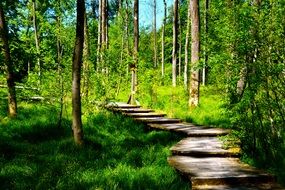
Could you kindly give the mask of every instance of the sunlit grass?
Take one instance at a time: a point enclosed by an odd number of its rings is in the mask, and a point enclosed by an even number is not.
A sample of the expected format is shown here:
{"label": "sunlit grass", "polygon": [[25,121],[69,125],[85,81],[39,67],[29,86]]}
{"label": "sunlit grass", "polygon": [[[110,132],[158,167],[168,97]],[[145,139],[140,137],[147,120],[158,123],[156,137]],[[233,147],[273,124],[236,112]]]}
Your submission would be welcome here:
{"label": "sunlit grass", "polygon": [[[2,119],[0,123],[0,189],[189,189],[187,181],[183,181],[175,170],[167,164],[167,158],[170,154],[169,148],[181,138],[168,132],[158,131],[148,131],[145,127],[134,122],[119,115],[103,111],[87,115],[84,119],[85,146],[81,148],[75,146],[73,140],[71,130],[71,122],[65,118],[60,129],[57,124],[58,118],[58,111],[55,106],[43,104],[33,104],[21,103],[19,107],[19,113],[18,118],[12,120],[8,118]],[[1,112],[5,111],[1,107]]]}
{"label": "sunlit grass", "polygon": [[211,86],[201,87],[200,96],[200,105],[196,108],[189,108],[188,103],[189,99],[187,93],[183,87],[179,86],[174,88],[170,86],[160,86],[153,88],[150,92],[152,93],[142,93],[139,100],[141,104],[145,107],[149,107],[161,112],[166,112],[169,117],[174,117],[182,119],[185,121],[203,125],[211,125],[223,127],[229,127],[230,122],[226,114],[226,110],[224,106],[225,102],[224,92],[218,90]]}

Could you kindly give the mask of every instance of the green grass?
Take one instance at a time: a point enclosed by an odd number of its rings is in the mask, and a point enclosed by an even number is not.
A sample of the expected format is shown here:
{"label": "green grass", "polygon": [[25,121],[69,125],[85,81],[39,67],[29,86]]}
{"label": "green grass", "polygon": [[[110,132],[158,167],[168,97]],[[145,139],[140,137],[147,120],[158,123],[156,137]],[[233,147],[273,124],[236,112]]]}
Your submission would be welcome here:
{"label": "green grass", "polygon": [[212,86],[201,87],[200,94],[200,105],[196,108],[189,108],[188,103],[188,96],[183,87],[179,86],[174,88],[170,86],[157,86],[148,91],[144,89],[140,91],[139,98],[140,103],[145,107],[149,107],[162,112],[166,112],[169,117],[174,117],[179,118],[192,123],[203,125],[210,125],[228,128],[230,125],[230,121],[226,113],[225,104],[225,99],[224,94],[222,90],[216,89],[216,87]]}
{"label": "green grass", "polygon": [[183,180],[173,168],[168,165],[167,158],[170,154],[169,148],[178,141],[181,137],[175,135],[168,132],[160,131],[147,131],[145,126],[135,123],[131,120],[115,114],[103,111],[95,113],[92,115],[86,115],[84,119],[84,130],[86,143],[84,147],[80,148],[74,145],[70,127],[71,123],[68,119],[64,119],[62,128],[58,128],[57,123],[58,111],[54,106],[43,104],[33,104],[21,103],[19,107],[19,114],[17,118],[12,120],[4,116],[6,110],[2,105],[0,117],[0,189],[125,189],[189,189],[188,182]]}

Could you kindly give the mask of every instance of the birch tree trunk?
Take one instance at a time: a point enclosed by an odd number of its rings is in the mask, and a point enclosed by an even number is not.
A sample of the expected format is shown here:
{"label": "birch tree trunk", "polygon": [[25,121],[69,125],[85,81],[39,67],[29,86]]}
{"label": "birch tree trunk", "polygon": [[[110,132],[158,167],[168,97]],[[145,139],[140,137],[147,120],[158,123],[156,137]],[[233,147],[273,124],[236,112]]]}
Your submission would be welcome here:
{"label": "birch tree trunk", "polygon": [[199,102],[199,88],[200,84],[199,77],[199,71],[197,67],[199,62],[200,40],[199,42],[199,7],[198,0],[190,0],[191,4],[191,36],[192,40],[191,49],[191,67],[190,86],[190,92],[189,105],[190,107],[194,107],[198,106]]}
{"label": "birch tree trunk", "polygon": [[191,16],[191,3],[190,1],[192,0],[188,0],[188,6],[187,23],[186,35],[185,48],[185,56],[184,73],[184,87],[187,91],[188,89],[188,73],[189,57],[188,59],[189,51],[188,53],[189,45],[190,30]]}
{"label": "birch tree trunk", "polygon": [[38,81],[38,87],[40,86],[41,82],[41,69],[40,52],[40,47],[39,42],[38,27],[37,23],[36,6],[36,0],[34,0],[32,1],[33,9],[33,23],[35,39],[36,50],[37,56],[38,78],[39,78]]}
{"label": "birch tree trunk", "polygon": [[202,85],[204,86],[206,83],[207,72],[208,62],[208,18],[209,4],[209,0],[205,0],[205,6],[204,21],[205,35],[204,33],[205,38],[204,49],[204,63],[202,73]]}
{"label": "birch tree trunk", "polygon": [[161,65],[161,71],[162,77],[164,77],[165,67],[165,54],[164,56],[165,50],[165,27],[166,23],[167,11],[167,7],[166,0],[163,0],[164,8],[164,15],[162,29],[162,37],[161,44],[162,42],[161,55],[161,60],[162,58]]}
{"label": "birch tree trunk", "polygon": [[84,20],[85,4],[84,0],[77,0],[77,17],[76,34],[75,45],[73,55],[72,76],[72,126],[74,137],[75,143],[78,145],[83,145],[83,132],[81,116],[81,105],[80,86],[80,82],[81,76],[80,78],[83,49],[84,37]]}
{"label": "birch tree trunk", "polygon": [[178,20],[179,36],[179,42],[178,57],[178,73],[179,79],[180,81],[181,73],[181,69],[182,55],[181,57],[182,53],[182,31],[181,20],[180,13],[178,10]]}
{"label": "birch tree trunk", "polygon": [[88,102],[89,84],[89,72],[90,74],[89,67],[89,60],[90,54],[89,37],[89,32],[87,18],[88,20],[86,11],[85,9],[84,16],[84,37],[83,54],[83,82],[82,95],[86,98],[86,102]]}
{"label": "birch tree trunk", "polygon": [[178,46],[177,42],[178,30],[178,0],[174,0],[174,4],[173,8],[174,13],[173,24],[173,42],[172,59],[172,86],[175,87],[176,87],[176,83],[177,73],[176,74],[177,66],[177,58]]}
{"label": "birch tree trunk", "polygon": [[1,2],[0,4],[0,33],[3,45],[3,51],[5,62],[6,72],[7,78],[6,76],[8,91],[8,113],[10,117],[16,117],[17,115],[17,103],[16,98],[15,83],[14,79],[13,68],[10,51],[8,36],[8,30],[7,25],[5,19],[4,13]]}
{"label": "birch tree trunk", "polygon": [[157,67],[157,41],[156,26],[156,0],[153,0],[153,12],[154,10],[153,15],[153,30],[154,44],[154,48],[153,46],[154,50],[154,67]]}
{"label": "birch tree trunk", "polygon": [[102,11],[101,13],[102,7],[102,0],[99,0],[98,15],[98,32],[97,47],[97,51],[96,64],[96,68],[97,72],[99,72],[101,68],[101,51],[102,35]]}

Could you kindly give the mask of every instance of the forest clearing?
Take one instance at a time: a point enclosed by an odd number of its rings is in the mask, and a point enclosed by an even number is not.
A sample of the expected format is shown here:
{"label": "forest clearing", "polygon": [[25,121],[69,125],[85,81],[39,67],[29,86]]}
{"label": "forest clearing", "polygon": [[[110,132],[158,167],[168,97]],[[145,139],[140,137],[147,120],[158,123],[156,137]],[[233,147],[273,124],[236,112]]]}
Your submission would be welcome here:
{"label": "forest clearing", "polygon": [[285,18],[285,0],[212,1],[208,0],[169,1],[109,0],[2,0],[0,6],[0,189],[194,189],[246,189],[250,190],[265,189],[281,190],[285,184]]}

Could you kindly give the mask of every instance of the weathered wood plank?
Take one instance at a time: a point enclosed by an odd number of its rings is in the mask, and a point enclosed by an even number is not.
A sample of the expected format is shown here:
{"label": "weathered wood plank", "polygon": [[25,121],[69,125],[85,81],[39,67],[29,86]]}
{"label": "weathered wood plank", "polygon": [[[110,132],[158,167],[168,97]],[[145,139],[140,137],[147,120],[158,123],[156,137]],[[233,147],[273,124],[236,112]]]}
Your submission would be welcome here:
{"label": "weathered wood plank", "polygon": [[237,147],[228,147],[228,149],[225,149],[223,143],[216,137],[191,137],[182,140],[175,145],[171,148],[172,154],[177,155],[185,155],[197,157],[238,157],[240,153],[240,149]]}
{"label": "weathered wood plank", "polygon": [[212,137],[225,135],[229,134],[231,130],[227,129],[217,128],[202,126],[197,126],[193,124],[183,123],[178,123],[174,124],[151,124],[148,126],[155,128],[166,130],[173,131],[186,134],[190,137]]}
{"label": "weathered wood plank", "polygon": [[262,183],[262,182],[259,184],[250,184],[242,185],[244,184],[237,185],[231,186],[233,185],[208,185],[196,186],[191,190],[285,190],[281,186],[275,183]]}
{"label": "weathered wood plank", "polygon": [[178,123],[182,121],[179,119],[166,118],[162,117],[144,117],[142,118],[133,118],[137,121],[138,121],[149,124],[154,123],[158,124],[173,123]]}
{"label": "weathered wood plank", "polygon": [[231,185],[250,184],[271,183],[276,181],[273,176],[269,174],[265,173],[250,166],[239,162],[239,159],[233,158],[222,158],[218,157],[202,158],[198,158],[186,156],[173,156],[168,158],[169,164],[185,175],[188,176],[191,181],[193,187],[204,185]]}
{"label": "weathered wood plank", "polygon": [[127,113],[147,113],[154,112],[154,110],[150,109],[136,108],[115,108],[114,110],[118,112]]}
{"label": "weathered wood plank", "polygon": [[106,106],[106,107],[111,109],[120,108],[126,108],[130,109],[134,108],[138,108],[142,107],[138,105],[133,105],[122,102],[110,102],[112,103],[108,103]]}
{"label": "weathered wood plank", "polygon": [[125,115],[135,118],[141,118],[146,117],[144,118],[151,117],[163,117],[167,115],[165,114],[158,113],[152,112],[154,113],[124,113]]}

